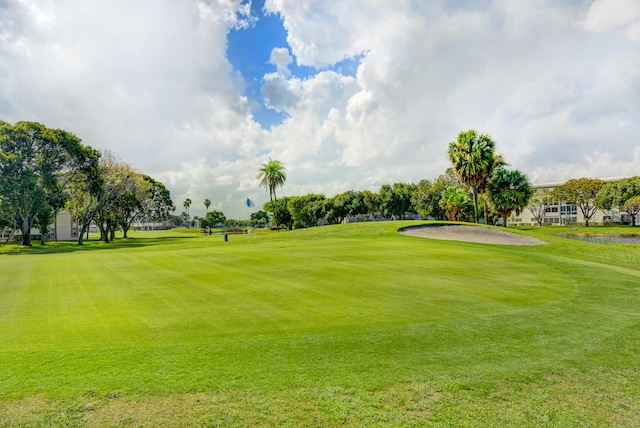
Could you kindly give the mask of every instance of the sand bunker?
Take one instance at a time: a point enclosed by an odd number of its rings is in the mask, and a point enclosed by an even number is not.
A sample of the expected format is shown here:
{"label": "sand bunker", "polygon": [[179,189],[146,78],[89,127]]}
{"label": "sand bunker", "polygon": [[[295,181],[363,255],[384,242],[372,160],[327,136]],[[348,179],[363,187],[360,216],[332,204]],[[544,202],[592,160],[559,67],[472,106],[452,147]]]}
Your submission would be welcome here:
{"label": "sand bunker", "polygon": [[442,240],[449,240],[504,245],[537,245],[544,244],[544,242],[535,238],[481,226],[447,225],[435,225],[431,226],[408,228],[399,231],[404,234],[426,238]]}

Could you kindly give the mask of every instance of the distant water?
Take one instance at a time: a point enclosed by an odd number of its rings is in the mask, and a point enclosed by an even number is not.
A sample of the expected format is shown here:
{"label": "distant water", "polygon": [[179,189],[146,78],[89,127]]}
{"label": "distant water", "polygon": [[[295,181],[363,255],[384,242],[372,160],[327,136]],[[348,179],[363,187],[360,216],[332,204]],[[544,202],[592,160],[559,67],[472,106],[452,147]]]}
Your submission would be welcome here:
{"label": "distant water", "polygon": [[555,234],[554,236],[571,239],[594,243],[609,244],[640,244],[640,234]]}

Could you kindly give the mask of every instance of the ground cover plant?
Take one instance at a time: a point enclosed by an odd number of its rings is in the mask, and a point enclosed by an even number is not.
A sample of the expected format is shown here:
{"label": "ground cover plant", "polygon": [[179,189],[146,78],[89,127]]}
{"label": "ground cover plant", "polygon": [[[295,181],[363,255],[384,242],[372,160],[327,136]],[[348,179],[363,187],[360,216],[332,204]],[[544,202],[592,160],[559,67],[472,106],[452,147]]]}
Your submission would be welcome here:
{"label": "ground cover plant", "polygon": [[396,230],[419,222],[385,222],[330,226],[287,232],[224,236],[174,232],[138,232],[109,244],[89,240],[83,248],[59,242],[24,250],[9,246],[0,249],[0,426],[628,426],[640,426],[640,340],[640,256],[637,245],[598,245],[552,236],[555,228],[522,228],[513,232],[541,237],[547,245],[521,247],[432,240],[401,235]]}

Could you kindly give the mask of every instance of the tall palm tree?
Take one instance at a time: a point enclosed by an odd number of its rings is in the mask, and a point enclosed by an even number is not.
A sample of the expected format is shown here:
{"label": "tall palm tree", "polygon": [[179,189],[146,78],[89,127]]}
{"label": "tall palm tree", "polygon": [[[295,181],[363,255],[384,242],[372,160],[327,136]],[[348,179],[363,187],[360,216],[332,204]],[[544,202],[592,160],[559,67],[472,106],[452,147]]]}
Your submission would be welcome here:
{"label": "tall palm tree", "polygon": [[284,164],[280,161],[269,158],[268,162],[262,165],[256,178],[260,180],[260,186],[264,187],[269,193],[274,219],[277,227],[278,225],[277,212],[275,203],[277,202],[276,189],[283,186],[286,180],[286,170]]}
{"label": "tall palm tree", "polygon": [[209,199],[205,199],[204,202],[204,204],[206,208],[206,213],[208,213],[208,210],[211,204],[211,201]]}
{"label": "tall palm tree", "polygon": [[484,212],[484,218],[485,224],[488,224],[488,196],[487,189],[495,172],[499,169],[503,168],[509,165],[504,159],[502,155],[495,154],[494,157],[493,167],[488,176],[485,177],[478,186],[478,193],[484,195],[484,202],[483,206]]}
{"label": "tall palm tree", "polygon": [[[183,201],[183,205],[187,211],[187,217],[189,217],[189,208],[192,202],[192,201],[190,198],[186,198],[184,202]],[[189,222],[187,222],[187,229],[189,226]]]}
{"label": "tall palm tree", "polygon": [[517,216],[526,207],[533,193],[531,186],[525,174],[517,170],[508,170],[504,168],[500,168],[495,173],[487,189],[488,195],[491,202],[498,213],[504,220],[504,224],[505,228],[507,224],[507,219],[511,214],[514,210]]}
{"label": "tall palm tree", "polygon": [[476,223],[478,223],[478,187],[482,184],[483,180],[490,176],[494,169],[495,155],[494,156],[495,143],[488,134],[484,134],[478,135],[476,130],[471,129],[458,135],[457,140],[449,144],[448,153],[448,157],[452,164],[455,175],[461,182],[472,190],[474,206],[474,218]]}

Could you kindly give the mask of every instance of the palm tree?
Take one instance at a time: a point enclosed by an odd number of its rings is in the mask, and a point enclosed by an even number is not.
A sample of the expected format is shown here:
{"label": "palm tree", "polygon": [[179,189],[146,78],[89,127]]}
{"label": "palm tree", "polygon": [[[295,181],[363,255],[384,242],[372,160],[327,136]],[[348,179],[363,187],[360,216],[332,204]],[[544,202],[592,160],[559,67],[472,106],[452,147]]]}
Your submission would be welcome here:
{"label": "palm tree", "polygon": [[208,210],[211,204],[211,201],[209,199],[205,199],[204,202],[204,204],[206,208],[206,212],[208,213]]}
{"label": "palm tree", "polygon": [[486,134],[478,135],[476,130],[471,129],[458,135],[457,140],[449,144],[448,153],[448,158],[452,162],[453,170],[456,176],[462,183],[470,188],[473,192],[474,214],[474,220],[478,224],[478,189],[484,180],[491,176],[494,169],[495,156],[494,154],[495,142]]}
{"label": "palm tree", "polygon": [[277,228],[278,226],[277,212],[275,204],[277,202],[276,191],[277,187],[283,187],[284,183],[286,180],[286,172],[284,164],[280,161],[269,158],[268,162],[262,165],[256,178],[260,180],[260,186],[263,186],[269,193],[274,218]]}
{"label": "palm tree", "polygon": [[490,201],[498,213],[504,220],[504,224],[505,228],[507,224],[507,219],[515,209],[517,216],[526,207],[533,193],[531,186],[525,174],[517,170],[508,170],[504,168],[500,168],[495,173],[487,189]]}
{"label": "palm tree", "polygon": [[487,202],[488,198],[487,189],[495,172],[499,169],[503,168],[509,165],[504,159],[502,155],[494,155],[493,167],[488,176],[485,177],[478,186],[478,192],[484,196],[484,202],[483,206],[484,212],[484,218],[485,224],[488,224],[488,204]]}
{"label": "palm tree", "polygon": [[[183,201],[183,205],[187,211],[187,217],[189,217],[189,208],[192,202],[190,198],[186,198],[184,202]],[[187,227],[189,227],[189,223],[187,223]]]}

